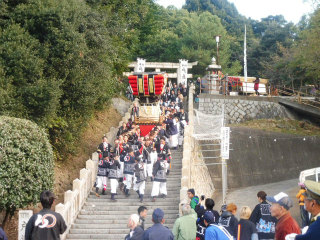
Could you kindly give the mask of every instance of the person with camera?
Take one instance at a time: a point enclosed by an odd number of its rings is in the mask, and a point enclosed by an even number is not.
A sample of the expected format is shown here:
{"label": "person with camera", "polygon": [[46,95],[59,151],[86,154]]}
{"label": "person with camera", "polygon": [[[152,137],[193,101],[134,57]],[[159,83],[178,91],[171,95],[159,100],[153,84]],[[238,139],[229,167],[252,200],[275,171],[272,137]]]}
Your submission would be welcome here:
{"label": "person with camera", "polygon": [[205,200],[205,208],[200,204],[204,201],[205,197],[203,194],[200,199],[200,200],[199,204],[196,205],[194,210],[195,210],[196,213],[198,218],[196,223],[197,227],[196,240],[204,240],[205,238],[205,234],[206,226],[204,222],[204,214],[207,212],[211,212],[214,218],[212,222],[218,224],[219,217],[220,217],[219,213],[215,210],[213,210],[213,208],[215,205],[214,199],[208,198]]}

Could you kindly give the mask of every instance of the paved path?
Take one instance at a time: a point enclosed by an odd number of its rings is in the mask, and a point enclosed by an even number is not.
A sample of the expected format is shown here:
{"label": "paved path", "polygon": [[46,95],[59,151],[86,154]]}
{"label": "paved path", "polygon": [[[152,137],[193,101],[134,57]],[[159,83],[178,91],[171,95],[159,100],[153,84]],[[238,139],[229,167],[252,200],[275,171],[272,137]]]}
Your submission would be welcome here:
{"label": "paved path", "polygon": [[93,193],[89,196],[75,222],[72,226],[68,235],[67,234],[67,239],[88,239],[123,240],[129,232],[127,225],[127,221],[130,215],[137,212],[138,207],[142,205],[146,206],[149,209],[147,218],[145,224],[145,230],[152,225],[151,216],[154,209],[159,207],[165,211],[165,225],[171,229],[179,213],[179,206],[181,182],[181,170],[182,150],[173,151],[172,152],[172,168],[167,180],[167,186],[168,194],[166,199],[158,199],[153,203],[150,195],[152,186],[152,182],[148,181],[146,184],[145,196],[143,204],[139,202],[138,195],[131,188],[131,194],[129,198],[125,197],[123,193],[119,191],[116,197],[119,201],[115,202],[110,202],[110,190],[109,188],[106,195],[101,195],[100,198]]}
{"label": "paved path", "polygon": [[[292,215],[298,222],[300,224],[301,220],[300,219],[299,207],[298,202],[295,196],[299,190],[298,179],[291,179],[293,180],[288,180],[269,184],[253,186],[229,191],[227,195],[227,204],[232,202],[236,204],[238,208],[237,217],[239,219],[239,211],[242,206],[249,206],[252,210],[258,202],[256,196],[257,192],[261,191],[261,190],[265,191],[268,195],[272,196],[282,191],[286,193],[290,196],[293,201],[294,206],[290,211]],[[215,193],[215,197],[216,205],[215,209],[219,211],[222,203],[222,198],[220,193]]]}

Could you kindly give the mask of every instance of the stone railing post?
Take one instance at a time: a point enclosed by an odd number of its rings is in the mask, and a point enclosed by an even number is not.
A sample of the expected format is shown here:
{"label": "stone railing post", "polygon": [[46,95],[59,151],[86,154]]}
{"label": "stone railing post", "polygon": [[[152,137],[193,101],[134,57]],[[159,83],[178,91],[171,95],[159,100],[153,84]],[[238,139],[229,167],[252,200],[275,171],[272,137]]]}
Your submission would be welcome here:
{"label": "stone railing post", "polygon": [[[92,155],[91,159],[86,161],[86,168],[80,169],[80,179],[75,179],[73,182],[73,186],[72,191],[68,190],[64,195],[64,204],[60,204],[56,205],[56,211],[60,213],[64,218],[66,222],[68,228],[66,232],[62,236],[61,234],[61,239],[64,240],[69,231],[71,225],[77,216],[90,192],[96,179],[99,158],[99,154],[95,151]],[[116,136],[118,129],[113,127],[111,127],[109,131],[106,135],[110,141],[108,142],[112,142]],[[123,118],[121,122],[119,122],[119,126],[121,126],[123,122],[127,122],[130,117],[130,113],[133,106],[133,104],[131,104],[127,112]],[[138,99],[135,99],[135,102],[138,102]]]}
{"label": "stone railing post", "polygon": [[94,163],[91,159],[90,159],[86,161],[86,169],[91,170],[92,174],[91,176],[92,178],[91,182],[92,184],[95,180],[95,174],[94,174],[96,169]]}
{"label": "stone railing post", "polygon": [[181,203],[187,203],[189,200],[187,196],[187,191],[191,186],[191,172],[192,154],[191,156],[192,150],[192,145],[193,123],[193,92],[194,85],[192,84],[189,89],[188,102],[188,110],[189,122],[187,126],[185,127],[184,136],[183,150],[182,167],[181,187],[180,192],[180,203],[179,208],[180,210]]}

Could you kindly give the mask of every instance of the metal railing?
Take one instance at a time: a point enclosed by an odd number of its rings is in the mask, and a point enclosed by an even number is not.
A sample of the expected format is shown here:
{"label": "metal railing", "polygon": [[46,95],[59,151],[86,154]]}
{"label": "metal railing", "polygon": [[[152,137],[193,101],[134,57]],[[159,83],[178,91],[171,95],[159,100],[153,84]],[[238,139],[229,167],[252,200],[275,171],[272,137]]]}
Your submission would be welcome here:
{"label": "metal railing", "polygon": [[287,96],[291,97],[292,100],[305,105],[316,108],[320,110],[320,103],[319,99],[312,95],[306,92],[299,91],[289,87],[280,85],[272,85],[271,88],[272,89],[274,90],[275,95],[283,96]]}

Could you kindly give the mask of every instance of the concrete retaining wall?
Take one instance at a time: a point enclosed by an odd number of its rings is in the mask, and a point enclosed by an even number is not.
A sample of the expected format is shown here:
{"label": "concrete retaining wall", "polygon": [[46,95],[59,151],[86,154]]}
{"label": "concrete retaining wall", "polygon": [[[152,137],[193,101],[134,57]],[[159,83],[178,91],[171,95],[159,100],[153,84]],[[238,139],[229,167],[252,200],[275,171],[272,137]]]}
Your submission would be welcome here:
{"label": "concrete retaining wall", "polygon": [[286,111],[284,107],[279,104],[277,99],[261,97],[251,97],[235,96],[237,97],[213,95],[201,94],[199,100],[199,111],[207,114],[220,115],[224,106],[225,117],[227,123],[238,123],[249,120],[254,119],[275,119],[287,117]]}
{"label": "concrete retaining wall", "polygon": [[189,121],[189,125],[185,127],[183,151],[182,168],[181,188],[180,193],[180,203],[188,202],[187,191],[190,188],[194,188],[197,195],[199,196],[204,195],[210,197],[214,194],[214,187],[212,182],[210,176],[207,166],[206,166],[199,147],[199,142],[194,139],[193,134],[194,127],[193,122],[193,109],[194,111],[193,104],[194,85],[189,90],[188,107]]}
{"label": "concrete retaining wall", "polygon": [[[320,166],[320,137],[309,137],[292,135],[288,134],[269,132],[247,128],[233,127],[231,134],[231,143],[230,160],[227,161],[228,165],[228,188],[236,188],[270,183],[297,178],[298,178],[300,171]],[[214,184],[217,189],[221,189],[221,166],[208,166]]]}

